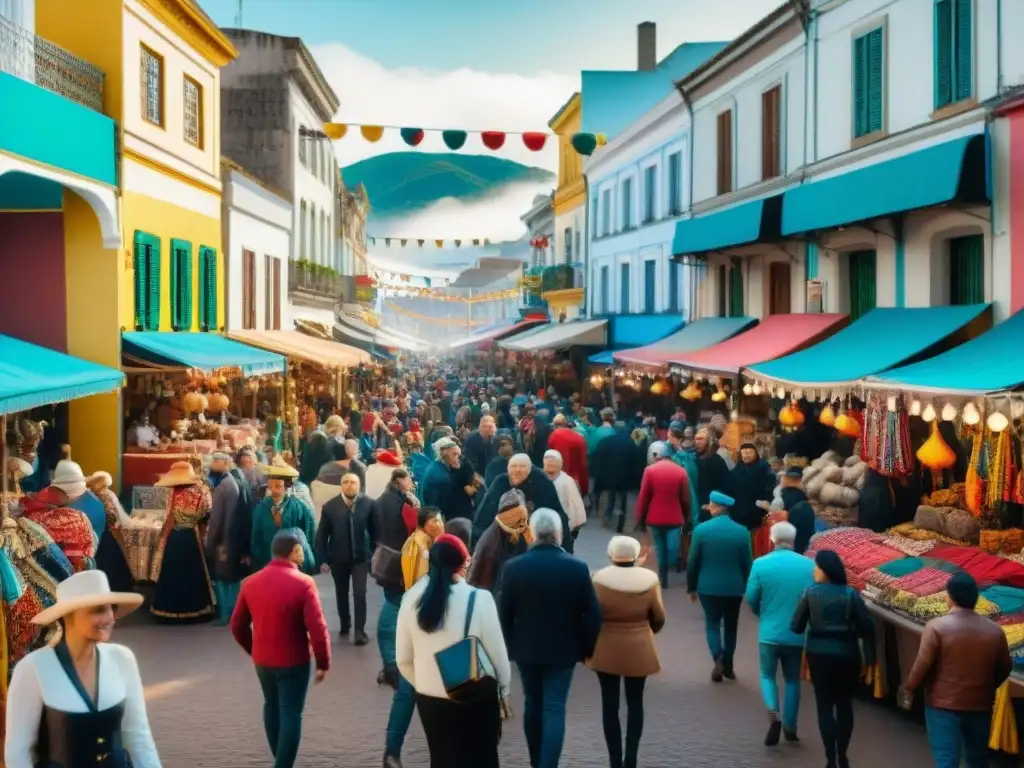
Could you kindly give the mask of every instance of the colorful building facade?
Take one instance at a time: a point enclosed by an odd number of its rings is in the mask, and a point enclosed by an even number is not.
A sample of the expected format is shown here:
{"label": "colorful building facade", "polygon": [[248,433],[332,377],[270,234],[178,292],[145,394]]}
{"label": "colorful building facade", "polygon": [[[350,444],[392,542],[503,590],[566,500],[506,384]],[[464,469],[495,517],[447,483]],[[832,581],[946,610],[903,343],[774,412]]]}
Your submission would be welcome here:
{"label": "colorful building facade", "polygon": [[552,202],[554,214],[554,264],[569,265],[561,269],[559,274],[549,277],[550,290],[542,291],[554,317],[563,315],[570,319],[578,317],[584,305],[583,279],[575,279],[579,270],[572,267],[584,261],[586,244],[586,180],[584,175],[582,158],[572,145],[572,136],[582,130],[581,94],[576,91],[549,122],[549,127],[558,137],[559,150],[558,183]]}

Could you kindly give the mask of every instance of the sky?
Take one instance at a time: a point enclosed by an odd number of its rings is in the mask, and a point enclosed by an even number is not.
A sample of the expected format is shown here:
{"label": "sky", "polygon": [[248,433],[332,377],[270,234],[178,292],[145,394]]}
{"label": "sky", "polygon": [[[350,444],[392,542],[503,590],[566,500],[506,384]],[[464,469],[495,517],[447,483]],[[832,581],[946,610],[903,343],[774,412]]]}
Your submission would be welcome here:
{"label": "sky", "polygon": [[[781,4],[779,0],[528,0],[241,0],[241,27],[303,38],[342,103],[335,120],[345,122],[477,130],[548,131],[547,122],[579,86],[581,69],[635,69],[637,23],[656,22],[659,60],[683,42],[730,40]],[[387,234],[424,238],[488,237],[493,240],[516,238],[524,230],[519,218],[529,207],[534,195],[549,189],[517,187],[499,198],[469,206],[446,200],[412,220],[389,225]],[[354,131],[333,145],[341,167],[383,152],[409,151],[395,130],[373,145]],[[510,137],[500,155],[530,165],[557,171],[557,144],[550,141],[541,153],[527,151],[516,137]],[[197,0],[220,27],[239,26],[239,0]],[[428,133],[419,150],[446,151],[439,135]],[[488,152],[471,136],[464,151]]]}

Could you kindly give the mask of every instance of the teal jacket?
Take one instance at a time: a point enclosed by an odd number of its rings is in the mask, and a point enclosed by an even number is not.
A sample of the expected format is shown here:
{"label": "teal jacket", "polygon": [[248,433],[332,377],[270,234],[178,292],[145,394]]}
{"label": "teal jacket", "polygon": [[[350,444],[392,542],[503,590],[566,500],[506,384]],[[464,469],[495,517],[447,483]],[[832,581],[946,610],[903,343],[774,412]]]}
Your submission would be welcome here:
{"label": "teal jacket", "polygon": [[693,531],[687,565],[687,576],[688,592],[705,596],[728,597],[740,597],[744,595],[752,564],[751,538],[748,529],[734,521],[726,514],[721,514],[696,526]]}
{"label": "teal jacket", "polygon": [[[257,506],[252,516],[251,565],[253,573],[268,564],[272,558],[271,545],[274,537],[279,530],[296,528],[305,535],[307,544],[315,540],[316,525],[312,510],[297,498],[291,495],[286,495],[282,502],[280,528],[276,525],[272,514],[273,500],[268,496]],[[311,561],[303,564],[303,570],[312,573],[316,565]]]}
{"label": "teal jacket", "polygon": [[758,639],[760,643],[803,647],[804,637],[793,632],[791,627],[796,608],[806,589],[814,584],[814,564],[812,560],[789,549],[778,549],[754,561],[746,588],[745,600],[759,619]]}

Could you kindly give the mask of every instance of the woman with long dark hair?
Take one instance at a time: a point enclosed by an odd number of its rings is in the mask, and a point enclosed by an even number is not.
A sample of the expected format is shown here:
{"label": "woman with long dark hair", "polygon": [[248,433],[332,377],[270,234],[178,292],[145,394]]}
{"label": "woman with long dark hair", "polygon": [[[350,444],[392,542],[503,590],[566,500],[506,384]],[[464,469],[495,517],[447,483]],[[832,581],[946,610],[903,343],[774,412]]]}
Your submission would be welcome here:
{"label": "woman with long dark hair", "polygon": [[[427,576],[414,584],[404,597],[398,617],[396,658],[401,675],[415,688],[416,703],[427,739],[432,768],[497,768],[503,701],[507,696],[511,677],[510,665],[494,600],[488,591],[471,587],[464,579],[470,555],[464,543],[449,533],[436,538],[429,551],[429,570]],[[493,677],[484,677],[456,700],[450,697],[437,662],[437,654],[461,642],[467,637],[476,637],[493,670]]]}
{"label": "woman with long dark hair", "polygon": [[854,726],[852,702],[860,679],[863,665],[869,667],[874,664],[874,627],[860,594],[848,585],[844,566],[839,555],[832,550],[821,550],[815,556],[815,584],[807,589],[797,606],[792,622],[792,631],[801,635],[807,632],[805,649],[816,701],[819,728],[827,759],[827,768],[849,768],[847,753]]}

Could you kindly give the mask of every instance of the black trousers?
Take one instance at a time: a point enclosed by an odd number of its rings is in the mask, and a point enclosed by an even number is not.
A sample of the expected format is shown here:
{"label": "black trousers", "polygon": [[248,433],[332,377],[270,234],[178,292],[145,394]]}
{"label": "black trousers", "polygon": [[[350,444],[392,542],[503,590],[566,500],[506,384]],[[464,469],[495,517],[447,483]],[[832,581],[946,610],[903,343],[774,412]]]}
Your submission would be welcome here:
{"label": "black trousers", "polygon": [[430,757],[430,768],[499,768],[498,748],[502,726],[497,683],[489,679],[476,683],[476,688],[468,698],[457,701],[416,693],[415,700],[427,740]]}
{"label": "black trousers", "polygon": [[[608,751],[611,768],[636,768],[644,721],[643,699],[646,677],[624,677],[598,672],[601,695],[603,729]],[[625,747],[624,753],[621,727],[619,718],[620,702],[620,690],[624,682],[627,712]]]}
{"label": "black trousers", "polygon": [[854,721],[852,701],[858,685],[861,663],[860,658],[844,655],[815,653],[810,651],[806,653],[815,697],[819,729],[829,767],[846,765],[847,752],[852,736]]}
{"label": "black trousers", "polygon": [[354,606],[355,632],[365,632],[367,613],[366,593],[369,568],[369,563],[338,563],[331,565],[331,574],[335,585],[337,609],[343,635],[351,630],[353,625],[349,604],[349,590],[351,582],[352,595]]}

